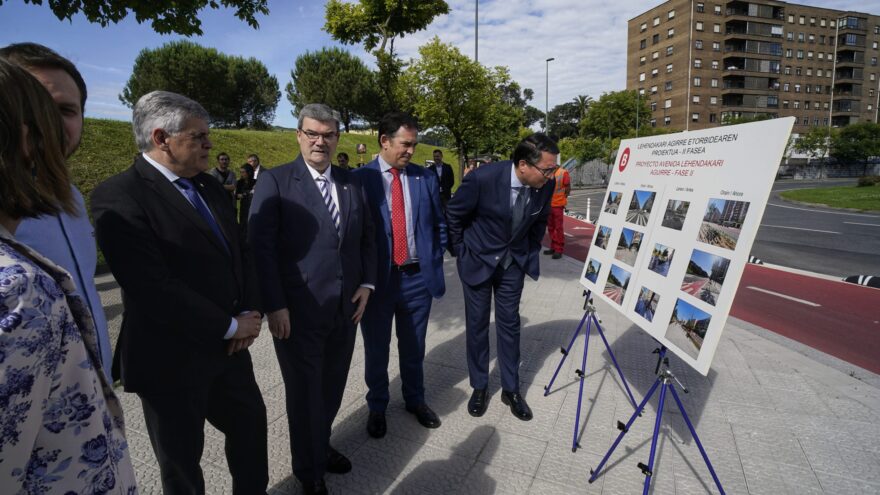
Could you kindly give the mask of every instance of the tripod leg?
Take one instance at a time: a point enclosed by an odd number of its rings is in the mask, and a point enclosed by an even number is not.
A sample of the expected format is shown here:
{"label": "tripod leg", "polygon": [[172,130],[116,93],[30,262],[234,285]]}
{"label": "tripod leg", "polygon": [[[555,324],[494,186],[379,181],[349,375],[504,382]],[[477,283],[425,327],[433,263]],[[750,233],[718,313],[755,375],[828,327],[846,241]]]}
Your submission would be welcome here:
{"label": "tripod leg", "polygon": [[643,495],[647,495],[648,493],[653,474],[653,468],[657,443],[660,431],[660,426],[662,418],[666,393],[667,389],[671,388],[664,378],[660,393],[659,404],[654,428],[648,465],[646,466],[640,463],[639,466],[642,471],[646,476],[643,492]]}
{"label": "tripod leg", "polygon": [[576,339],[589,315],[589,313],[585,312],[578,326],[572,336],[567,348],[561,351],[563,355],[548,385],[544,387],[544,396],[548,395],[554,382],[572,347]]}
{"label": "tripod leg", "polygon": [[720,481],[696,432],[692,424],[674,387],[670,387],[670,390],[675,401],[693,437],[704,460],[715,483],[722,495],[726,494],[721,485]]}
{"label": "tripod leg", "polygon": [[662,378],[658,377],[643,400],[638,406],[626,424],[624,425],[618,421],[618,428],[621,432],[596,468],[590,470],[591,476],[587,482],[592,483],[596,479],[607,461],[637,417],[641,415],[642,411],[654,393],[661,382]]}
{"label": "tripod leg", "polygon": [[576,416],[572,442],[572,452],[576,452],[577,448],[580,446],[577,440],[579,429],[579,421],[581,413],[582,398],[586,371],[586,365],[588,350],[589,339],[591,331],[592,319],[587,324],[587,328],[585,332],[585,338],[581,369],[576,371],[576,373],[580,378],[579,391]]}
{"label": "tripod leg", "polygon": [[655,369],[655,375],[659,373],[659,368],[664,358],[667,351],[666,347],[661,345],[658,352],[659,353],[658,358],[658,360]]}
{"label": "tripod leg", "polygon": [[622,372],[622,371],[617,362],[614,354],[609,345],[602,329],[594,314],[593,313],[592,318],[596,325],[596,327],[613,362],[624,385],[626,391],[630,399],[633,406],[636,407],[636,402],[634,397]]}

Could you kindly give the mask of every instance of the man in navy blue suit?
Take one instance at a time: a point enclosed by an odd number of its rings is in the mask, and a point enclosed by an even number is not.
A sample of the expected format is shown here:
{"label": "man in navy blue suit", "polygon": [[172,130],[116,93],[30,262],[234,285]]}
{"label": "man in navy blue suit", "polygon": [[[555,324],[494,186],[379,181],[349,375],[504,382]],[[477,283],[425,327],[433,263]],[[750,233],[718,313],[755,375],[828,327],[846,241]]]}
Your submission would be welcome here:
{"label": "man in navy blue suit", "polygon": [[488,404],[489,330],[489,313],[492,297],[494,293],[498,365],[501,372],[502,400],[517,418],[526,421],[532,419],[532,412],[520,393],[518,369],[520,358],[519,340],[521,327],[519,308],[525,274],[536,280],[539,275],[539,255],[550,209],[550,201],[554,187],[553,177],[559,152],[556,142],[541,133],[536,133],[521,141],[514,151],[512,160],[485,165],[466,175],[447,207],[447,213],[451,251],[456,256],[465,299],[468,369],[473,393],[468,403],[468,412],[473,416],[483,416]]}
{"label": "man in navy blue suit", "polygon": [[418,122],[408,114],[396,112],[384,116],[378,125],[380,156],[355,172],[362,181],[376,227],[377,273],[376,289],[366,310],[361,325],[365,348],[365,374],[368,387],[367,400],[370,411],[367,424],[368,433],[375,438],[382,438],[387,431],[385,412],[390,399],[388,369],[392,319],[396,322],[402,392],[406,407],[425,428],[438,428],[442,422],[425,402],[423,365],[427,325],[433,297],[440,298],[445,292],[443,254],[446,244],[446,225],[441,207],[437,175],[410,162],[417,144]]}
{"label": "man in navy blue suit", "polygon": [[285,386],[288,418],[290,428],[293,472],[302,484],[305,493],[325,493],[324,472],[343,474],[352,469],[350,461],[329,444],[331,426],[340,406],[353,352],[356,330],[376,281],[376,256],[372,218],[359,179],[346,169],[330,165],[339,137],[339,115],[324,104],[308,104],[299,113],[297,136],[301,154],[292,162],[263,172],[255,188],[249,222],[249,239],[254,251],[264,311],[267,315]]}

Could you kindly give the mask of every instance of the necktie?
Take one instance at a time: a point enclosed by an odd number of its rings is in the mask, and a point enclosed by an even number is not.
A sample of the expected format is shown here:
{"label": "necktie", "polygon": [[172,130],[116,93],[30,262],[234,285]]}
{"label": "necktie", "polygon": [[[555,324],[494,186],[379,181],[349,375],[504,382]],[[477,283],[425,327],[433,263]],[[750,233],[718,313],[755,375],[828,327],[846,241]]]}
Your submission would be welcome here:
{"label": "necktie", "polygon": [[225,238],[222,233],[219,226],[200,196],[195,189],[195,186],[192,180],[188,178],[178,178],[175,182],[200,215],[205,221],[229,254],[229,248]]}
{"label": "necktie", "polygon": [[340,225],[340,219],[338,210],[332,197],[327,179],[323,175],[316,178],[318,182],[320,190],[326,206],[329,212],[337,232],[339,235]]}
{"label": "necktie", "polygon": [[525,186],[521,186],[518,191],[512,210],[512,234],[515,234],[523,221],[525,214],[525,209],[527,202],[527,197],[528,187]]}
{"label": "necktie", "polygon": [[391,189],[392,203],[392,225],[393,259],[395,265],[403,265],[409,256],[408,252],[406,227],[405,204],[403,193],[402,182],[399,176],[400,171],[393,167],[388,170],[392,175]]}

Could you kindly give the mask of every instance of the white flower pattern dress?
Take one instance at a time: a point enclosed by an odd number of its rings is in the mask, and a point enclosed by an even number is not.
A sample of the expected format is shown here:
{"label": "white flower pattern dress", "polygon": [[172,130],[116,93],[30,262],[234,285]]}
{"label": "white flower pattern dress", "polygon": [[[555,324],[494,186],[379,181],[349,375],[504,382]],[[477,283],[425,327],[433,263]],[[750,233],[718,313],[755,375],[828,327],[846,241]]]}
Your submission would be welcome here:
{"label": "white flower pattern dress", "polygon": [[0,494],[79,494],[137,494],[136,483],[126,440],[121,406],[99,365],[94,322],[83,301],[73,294],[76,286],[67,272],[36,252],[14,240],[8,231],[0,226]]}

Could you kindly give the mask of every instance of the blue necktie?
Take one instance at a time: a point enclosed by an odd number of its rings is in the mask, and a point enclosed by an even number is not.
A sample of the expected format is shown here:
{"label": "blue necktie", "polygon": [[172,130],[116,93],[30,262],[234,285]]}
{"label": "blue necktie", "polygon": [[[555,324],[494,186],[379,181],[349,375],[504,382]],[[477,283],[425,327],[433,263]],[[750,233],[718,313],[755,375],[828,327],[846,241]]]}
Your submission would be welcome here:
{"label": "blue necktie", "polygon": [[218,224],[197,192],[191,179],[187,178],[178,178],[175,182],[208,225],[229,254],[230,250],[225,238],[222,233]]}

